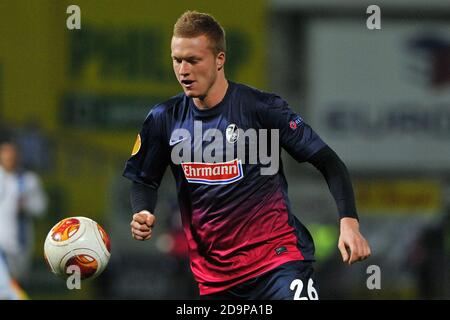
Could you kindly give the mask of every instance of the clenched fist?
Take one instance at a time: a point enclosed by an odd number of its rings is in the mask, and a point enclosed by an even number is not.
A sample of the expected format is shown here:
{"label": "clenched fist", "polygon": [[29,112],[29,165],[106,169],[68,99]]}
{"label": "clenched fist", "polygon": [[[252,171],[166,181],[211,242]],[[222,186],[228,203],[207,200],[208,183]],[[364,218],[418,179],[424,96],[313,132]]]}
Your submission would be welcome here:
{"label": "clenched fist", "polygon": [[131,223],[130,222],[132,236],[134,239],[142,241],[150,239],[152,235],[152,230],[155,223],[156,217],[147,210],[143,210],[138,213],[134,214]]}

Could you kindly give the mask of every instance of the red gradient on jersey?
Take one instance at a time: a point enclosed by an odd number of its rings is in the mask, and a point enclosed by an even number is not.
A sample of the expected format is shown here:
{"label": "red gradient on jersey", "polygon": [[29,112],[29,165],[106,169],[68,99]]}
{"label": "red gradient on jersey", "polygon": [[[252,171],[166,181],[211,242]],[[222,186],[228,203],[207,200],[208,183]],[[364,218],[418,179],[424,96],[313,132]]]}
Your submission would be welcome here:
{"label": "red gradient on jersey", "polygon": [[52,232],[51,236],[53,240],[59,242],[68,240],[71,237],[79,230],[80,226],[80,222],[78,219],[74,218],[68,218],[61,221],[53,228],[51,232]]}
{"label": "red gradient on jersey", "polygon": [[[196,279],[199,284],[200,294],[210,294],[224,290],[264,273],[284,263],[295,260],[304,260],[303,254],[298,246],[298,240],[295,228],[289,224],[289,212],[280,186],[268,197],[259,197],[256,192],[251,199],[247,198],[243,201],[237,201],[214,211],[201,208],[193,209],[191,218],[188,216],[189,212],[185,207],[180,207],[184,216],[184,230],[189,243],[192,270]],[[278,255],[276,249],[284,246],[285,250]],[[201,240],[197,243],[191,229],[195,229],[195,237]],[[201,242],[201,247],[197,245]],[[203,252],[207,251],[207,255]]]}
{"label": "red gradient on jersey", "polygon": [[90,277],[94,275],[98,268],[98,263],[95,258],[92,257],[86,254],[79,254],[81,255],[76,255],[72,257],[66,262],[65,268],[65,272],[67,275],[67,268],[72,265],[77,265],[80,269],[80,275],[82,280]]}
{"label": "red gradient on jersey", "polygon": [[104,229],[98,224],[97,223],[97,227],[100,233],[102,239],[109,253],[111,253],[110,243],[110,239],[108,235]]}

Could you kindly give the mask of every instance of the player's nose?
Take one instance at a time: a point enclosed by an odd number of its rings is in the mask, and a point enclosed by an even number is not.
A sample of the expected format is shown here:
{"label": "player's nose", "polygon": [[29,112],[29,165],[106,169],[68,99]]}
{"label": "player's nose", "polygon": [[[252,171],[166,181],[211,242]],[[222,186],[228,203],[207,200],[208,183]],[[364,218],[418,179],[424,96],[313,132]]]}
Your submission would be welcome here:
{"label": "player's nose", "polygon": [[182,61],[180,65],[179,72],[179,73],[181,76],[185,76],[189,75],[189,67],[187,62],[186,61]]}

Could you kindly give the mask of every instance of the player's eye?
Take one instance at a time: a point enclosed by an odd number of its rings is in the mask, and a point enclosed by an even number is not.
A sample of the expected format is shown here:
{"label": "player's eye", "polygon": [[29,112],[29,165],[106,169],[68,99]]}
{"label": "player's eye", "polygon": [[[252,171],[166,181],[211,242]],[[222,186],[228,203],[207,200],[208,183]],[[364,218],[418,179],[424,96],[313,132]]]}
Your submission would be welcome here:
{"label": "player's eye", "polygon": [[177,63],[181,63],[183,61],[181,59],[174,57],[173,56],[173,61]]}

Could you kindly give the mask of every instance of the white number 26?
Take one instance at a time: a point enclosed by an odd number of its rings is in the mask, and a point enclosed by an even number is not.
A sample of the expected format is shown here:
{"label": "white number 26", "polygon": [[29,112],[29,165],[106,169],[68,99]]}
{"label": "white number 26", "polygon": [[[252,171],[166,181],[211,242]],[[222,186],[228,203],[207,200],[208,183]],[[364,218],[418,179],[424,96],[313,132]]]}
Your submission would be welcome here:
{"label": "white number 26", "polygon": [[307,296],[309,297],[301,297],[301,294],[304,286],[302,280],[298,279],[294,279],[290,284],[290,288],[293,292],[295,289],[294,300],[318,300],[319,298],[316,290],[313,286],[313,280],[311,279],[308,280],[307,291]]}

